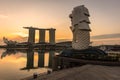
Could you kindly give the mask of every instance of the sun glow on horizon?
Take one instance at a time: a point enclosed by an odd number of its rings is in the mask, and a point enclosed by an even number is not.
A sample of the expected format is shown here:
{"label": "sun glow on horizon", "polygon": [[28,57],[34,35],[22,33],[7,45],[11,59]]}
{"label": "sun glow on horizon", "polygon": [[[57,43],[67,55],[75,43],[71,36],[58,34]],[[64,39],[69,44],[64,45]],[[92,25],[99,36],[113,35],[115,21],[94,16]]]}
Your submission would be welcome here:
{"label": "sun glow on horizon", "polygon": [[[92,29],[91,36],[105,34],[110,34],[119,33],[120,31],[120,23],[119,25],[120,14],[119,16],[120,10],[117,8],[120,6],[119,4],[119,0],[113,0],[109,1],[109,5],[107,0],[102,1],[98,0],[75,0],[62,0],[58,1],[52,0],[51,1],[47,0],[15,0],[17,1],[11,0],[2,0],[4,1],[0,1],[0,6],[1,4],[0,11],[0,36],[1,40],[3,37],[8,37],[8,38],[22,41],[20,38],[20,37],[27,41],[28,35],[28,30],[23,29],[22,27],[28,27],[30,26],[42,28],[51,28],[51,27],[56,29],[56,41],[60,39],[65,40],[72,40],[72,33],[69,27],[71,26],[71,22],[69,16],[69,15],[75,6],[77,6],[83,4],[89,9],[90,15],[90,23],[91,21],[90,28]],[[46,33],[46,41],[50,40],[49,39],[49,35],[50,34]],[[39,37],[38,32],[36,34],[36,39],[38,42]],[[114,17],[113,15],[114,13]]]}

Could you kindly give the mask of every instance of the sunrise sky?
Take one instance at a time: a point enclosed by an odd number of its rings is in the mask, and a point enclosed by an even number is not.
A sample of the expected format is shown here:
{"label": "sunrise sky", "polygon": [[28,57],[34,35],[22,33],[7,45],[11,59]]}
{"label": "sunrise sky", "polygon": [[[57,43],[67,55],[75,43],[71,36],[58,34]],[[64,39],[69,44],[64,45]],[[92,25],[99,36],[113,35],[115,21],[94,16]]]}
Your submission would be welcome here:
{"label": "sunrise sky", "polygon": [[52,28],[50,27],[56,28],[56,39],[72,39],[72,34],[69,28],[69,27],[71,24],[69,17],[69,15],[73,9],[75,7],[81,5],[85,5],[89,10],[91,16],[90,17],[91,25],[90,23],[91,30],[92,28],[91,36],[107,34],[113,34],[120,33],[120,0],[0,0],[0,38],[4,37],[2,36],[11,37],[19,36],[26,37],[28,33],[28,31],[27,30],[22,28],[24,26],[33,26],[41,28]]}

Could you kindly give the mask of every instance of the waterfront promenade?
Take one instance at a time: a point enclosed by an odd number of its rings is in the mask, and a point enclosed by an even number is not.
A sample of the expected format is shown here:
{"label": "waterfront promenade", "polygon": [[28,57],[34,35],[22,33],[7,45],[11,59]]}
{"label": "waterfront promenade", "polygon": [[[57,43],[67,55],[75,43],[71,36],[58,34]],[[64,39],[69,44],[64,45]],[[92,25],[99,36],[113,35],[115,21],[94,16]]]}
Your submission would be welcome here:
{"label": "waterfront promenade", "polygon": [[116,66],[112,67],[114,66],[108,66],[92,65],[84,65],[84,66],[72,68],[66,69],[60,71],[56,71],[50,74],[46,75],[39,76],[37,79],[32,79],[32,76],[30,79],[30,77],[23,80],[120,80],[120,67],[118,66],[114,67]]}

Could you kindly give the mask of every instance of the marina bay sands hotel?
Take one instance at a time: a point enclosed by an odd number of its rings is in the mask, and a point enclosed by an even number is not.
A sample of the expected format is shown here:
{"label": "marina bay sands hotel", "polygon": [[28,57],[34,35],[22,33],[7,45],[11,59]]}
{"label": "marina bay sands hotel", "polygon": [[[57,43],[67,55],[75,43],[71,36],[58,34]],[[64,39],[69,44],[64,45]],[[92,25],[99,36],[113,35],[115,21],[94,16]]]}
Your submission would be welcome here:
{"label": "marina bay sands hotel", "polygon": [[28,41],[28,42],[33,44],[34,42],[35,44],[35,31],[38,30],[39,30],[39,43],[44,42],[45,42],[45,31],[49,31],[49,43],[51,44],[55,44],[55,30],[57,29],[51,28],[45,29],[41,28],[29,27],[22,27],[29,30]]}

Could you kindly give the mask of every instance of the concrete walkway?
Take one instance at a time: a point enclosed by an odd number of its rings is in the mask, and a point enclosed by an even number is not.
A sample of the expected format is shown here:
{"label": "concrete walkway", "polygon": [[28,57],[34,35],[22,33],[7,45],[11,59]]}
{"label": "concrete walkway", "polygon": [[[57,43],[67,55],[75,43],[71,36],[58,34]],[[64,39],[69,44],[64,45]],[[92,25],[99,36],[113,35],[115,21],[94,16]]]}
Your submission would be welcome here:
{"label": "concrete walkway", "polygon": [[33,80],[120,80],[120,67],[105,66],[95,65],[85,65],[85,66],[73,68],[59,71],[54,72],[48,75],[44,75],[39,77],[39,78]]}

